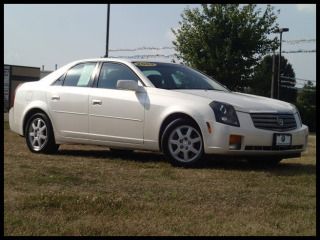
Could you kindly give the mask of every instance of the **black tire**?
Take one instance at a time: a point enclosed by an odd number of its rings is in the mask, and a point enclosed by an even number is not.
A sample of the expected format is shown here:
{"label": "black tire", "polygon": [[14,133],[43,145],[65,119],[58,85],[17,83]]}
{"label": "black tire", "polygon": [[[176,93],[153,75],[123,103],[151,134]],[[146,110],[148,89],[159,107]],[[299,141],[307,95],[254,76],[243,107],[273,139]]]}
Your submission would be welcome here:
{"label": "black tire", "polygon": [[[42,113],[34,113],[28,120],[25,129],[25,136],[27,145],[30,151],[36,153],[41,153],[52,154],[57,152],[58,151],[59,145],[55,143],[54,133],[50,119],[48,118],[46,114]],[[38,146],[33,145],[34,136],[33,139],[31,135],[31,134],[35,135],[35,131],[38,133],[39,132],[43,133],[43,137],[45,135],[47,140],[43,140],[42,144],[41,141],[39,137],[37,137]],[[45,123],[45,130],[40,131],[38,128],[38,130],[34,130],[32,124],[40,120],[40,123],[39,128],[42,123],[42,129],[44,125]]]}
{"label": "black tire", "polygon": [[[195,167],[199,165],[202,159],[204,154],[203,145],[203,140],[201,132],[198,126],[192,121],[188,119],[178,118],[180,119],[173,120],[165,129],[162,135],[161,140],[161,147],[164,154],[166,158],[170,161],[173,166],[180,167]],[[187,136],[186,133],[182,132],[184,130],[188,130],[188,126],[190,129],[194,129],[191,134],[198,136],[193,139],[200,138],[199,142],[194,143],[188,142],[188,139],[182,140],[176,133],[176,131],[181,128],[181,129],[181,133],[183,133],[183,138]],[[185,160],[183,151],[187,151],[187,158],[191,155],[190,159]],[[170,145],[169,139],[180,143],[175,143]],[[191,147],[195,150],[197,150],[197,154],[190,151]],[[178,140],[173,140],[174,136],[178,136]],[[179,153],[174,155],[173,152],[175,152],[178,151]],[[195,147],[194,144],[198,144]]]}
{"label": "black tire", "polygon": [[266,156],[262,157],[256,156],[258,157],[248,157],[247,160],[250,165],[260,167],[275,167],[281,162],[282,158],[280,157],[270,156]]}

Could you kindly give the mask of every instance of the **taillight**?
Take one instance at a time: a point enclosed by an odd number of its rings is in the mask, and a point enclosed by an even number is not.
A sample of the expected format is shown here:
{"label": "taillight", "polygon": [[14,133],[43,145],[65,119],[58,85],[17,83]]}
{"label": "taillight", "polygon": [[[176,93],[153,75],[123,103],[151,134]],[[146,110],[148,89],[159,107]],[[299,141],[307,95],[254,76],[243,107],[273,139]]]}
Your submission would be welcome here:
{"label": "taillight", "polygon": [[11,95],[10,108],[15,106],[14,105],[14,104],[16,93],[19,87],[22,87],[20,86],[24,83],[19,83],[16,87],[12,96]]}

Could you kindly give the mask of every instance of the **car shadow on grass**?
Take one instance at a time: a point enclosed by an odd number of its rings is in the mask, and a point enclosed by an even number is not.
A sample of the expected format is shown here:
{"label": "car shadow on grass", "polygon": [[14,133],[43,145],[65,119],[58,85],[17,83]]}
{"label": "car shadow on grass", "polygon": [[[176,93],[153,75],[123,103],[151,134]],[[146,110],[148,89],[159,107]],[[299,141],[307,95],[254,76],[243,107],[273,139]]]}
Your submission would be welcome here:
{"label": "car shadow on grass", "polygon": [[167,161],[161,153],[151,152],[139,151],[119,153],[115,153],[106,149],[107,150],[78,150],[62,149],[64,150],[59,150],[57,154],[60,155],[73,156],[77,156],[93,158],[101,158],[113,160],[117,161],[120,160],[132,161],[141,162],[167,162]]}
{"label": "car shadow on grass", "polygon": [[[299,163],[299,158],[296,163],[289,162],[285,159],[275,166],[254,164],[254,165],[247,162],[244,158],[215,156],[209,155],[204,158],[201,164],[196,167],[192,167],[195,169],[219,169],[228,170],[251,171],[255,171],[268,172],[275,175],[287,176],[294,175],[316,175],[316,165]],[[127,152],[121,153],[115,153],[106,149],[98,150],[81,150],[62,149],[56,154],[59,155],[79,157],[98,158],[113,160],[116,161],[129,161],[145,163],[155,163],[160,162],[169,163],[162,153],[142,151]]]}
{"label": "car shadow on grass", "polygon": [[[283,159],[279,164],[274,166],[266,164],[256,164],[248,163],[244,158],[228,157],[220,157],[213,159],[212,155],[211,157],[206,156],[204,161],[200,168],[204,168],[221,169],[228,170],[251,171],[255,171],[268,172],[275,175],[285,176],[308,175],[316,175],[316,165],[300,163],[298,158],[295,163],[291,162],[287,162],[287,159]],[[259,161],[258,157],[256,161]]]}

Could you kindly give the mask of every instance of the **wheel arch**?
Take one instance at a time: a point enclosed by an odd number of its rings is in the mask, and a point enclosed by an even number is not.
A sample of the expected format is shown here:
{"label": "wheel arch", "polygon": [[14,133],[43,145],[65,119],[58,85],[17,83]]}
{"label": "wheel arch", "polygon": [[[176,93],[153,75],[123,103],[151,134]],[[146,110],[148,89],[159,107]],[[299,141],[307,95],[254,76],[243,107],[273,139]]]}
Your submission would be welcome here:
{"label": "wheel arch", "polygon": [[29,109],[28,109],[24,115],[23,120],[22,130],[23,132],[23,136],[25,136],[25,131],[26,125],[28,121],[29,118],[36,113],[42,113],[46,115],[50,121],[51,125],[53,125],[50,117],[48,113],[43,109],[39,107],[33,107]]}
{"label": "wheel arch", "polygon": [[160,131],[159,129],[159,134],[158,138],[159,146],[160,151],[162,151],[162,140],[161,142],[162,136],[165,130],[168,125],[169,124],[173,121],[180,118],[187,119],[193,122],[200,132],[203,138],[203,135],[200,127],[196,120],[188,114],[187,113],[179,112],[174,112],[165,117],[161,124]]}

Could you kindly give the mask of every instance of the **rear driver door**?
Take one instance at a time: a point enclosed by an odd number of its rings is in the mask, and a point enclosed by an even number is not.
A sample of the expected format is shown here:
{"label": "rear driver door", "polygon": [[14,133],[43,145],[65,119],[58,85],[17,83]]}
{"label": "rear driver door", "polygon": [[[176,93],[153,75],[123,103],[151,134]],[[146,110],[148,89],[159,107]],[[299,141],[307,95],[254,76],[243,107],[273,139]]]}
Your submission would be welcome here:
{"label": "rear driver door", "polygon": [[97,63],[95,62],[87,62],[78,64],[69,69],[67,72],[56,81],[48,92],[47,99],[54,126],[60,135],[67,138],[88,138],[88,100],[92,82]]}

